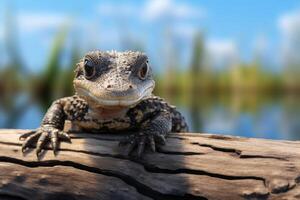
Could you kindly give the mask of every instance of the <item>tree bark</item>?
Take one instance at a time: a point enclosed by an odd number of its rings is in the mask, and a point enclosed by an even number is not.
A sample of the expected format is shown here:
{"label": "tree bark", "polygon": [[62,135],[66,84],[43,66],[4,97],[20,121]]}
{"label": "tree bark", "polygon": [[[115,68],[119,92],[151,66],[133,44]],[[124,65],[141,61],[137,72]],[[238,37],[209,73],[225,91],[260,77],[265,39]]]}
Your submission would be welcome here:
{"label": "tree bark", "polygon": [[54,155],[50,150],[45,152],[42,159],[38,160],[33,151],[23,155],[21,151],[21,143],[17,137],[26,130],[0,130],[0,199],[89,199],[218,199],[222,200],[251,199],[300,199],[300,141],[278,141],[262,139],[193,133],[169,134],[166,145],[158,148],[156,153],[147,152],[142,159],[129,158],[123,154],[124,147],[118,147],[118,141],[125,135],[92,134],[72,133],[72,144],[62,143],[58,155]]}

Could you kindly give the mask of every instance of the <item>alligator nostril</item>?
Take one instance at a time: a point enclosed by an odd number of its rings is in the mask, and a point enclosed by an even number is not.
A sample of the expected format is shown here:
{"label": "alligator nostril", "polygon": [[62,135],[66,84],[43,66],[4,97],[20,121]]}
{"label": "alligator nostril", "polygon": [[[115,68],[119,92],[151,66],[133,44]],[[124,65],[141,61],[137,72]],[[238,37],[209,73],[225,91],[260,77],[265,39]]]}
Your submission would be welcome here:
{"label": "alligator nostril", "polygon": [[107,88],[111,88],[111,85],[107,85]]}
{"label": "alligator nostril", "polygon": [[132,89],[134,87],[131,85],[129,85],[129,88]]}

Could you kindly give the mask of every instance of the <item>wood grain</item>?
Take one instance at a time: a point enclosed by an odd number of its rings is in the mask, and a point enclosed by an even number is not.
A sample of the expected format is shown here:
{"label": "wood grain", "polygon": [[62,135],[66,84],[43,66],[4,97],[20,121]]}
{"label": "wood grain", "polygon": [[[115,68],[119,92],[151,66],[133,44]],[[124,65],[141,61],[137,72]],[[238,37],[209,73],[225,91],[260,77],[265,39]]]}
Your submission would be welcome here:
{"label": "wood grain", "polygon": [[300,141],[278,141],[261,139],[191,133],[170,134],[166,145],[159,148],[157,153],[148,153],[141,159],[129,158],[123,154],[123,147],[118,147],[118,141],[125,135],[93,134],[72,133],[72,144],[62,143],[59,154],[55,157],[51,151],[45,152],[42,160],[37,160],[33,151],[25,155],[21,153],[20,147],[21,143],[18,139],[19,135],[27,130],[0,130],[0,199],[120,199],[300,199]]}

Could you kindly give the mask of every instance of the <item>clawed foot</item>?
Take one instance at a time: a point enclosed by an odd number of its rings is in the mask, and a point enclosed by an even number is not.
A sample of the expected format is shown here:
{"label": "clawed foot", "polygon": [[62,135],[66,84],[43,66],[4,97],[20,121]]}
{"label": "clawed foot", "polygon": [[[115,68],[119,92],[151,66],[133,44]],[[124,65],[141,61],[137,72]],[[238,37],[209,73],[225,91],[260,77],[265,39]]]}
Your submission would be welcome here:
{"label": "clawed foot", "polygon": [[50,126],[43,126],[31,132],[30,132],[22,134],[19,138],[22,142],[24,140],[23,144],[22,145],[22,152],[24,153],[30,147],[36,146],[36,154],[38,158],[41,153],[42,151],[48,144],[50,142],[55,156],[58,148],[58,144],[59,140],[64,141],[71,142],[71,140],[68,134],[60,130]]}
{"label": "clawed foot", "polygon": [[164,145],[166,140],[165,139],[164,135],[158,134],[153,134],[137,133],[139,134],[134,134],[129,136],[118,144],[123,146],[127,145],[126,154],[129,155],[133,152],[136,147],[137,149],[137,156],[140,158],[142,155],[145,149],[145,146],[149,146],[150,150],[153,152],[157,151],[156,150],[156,146],[157,144]]}

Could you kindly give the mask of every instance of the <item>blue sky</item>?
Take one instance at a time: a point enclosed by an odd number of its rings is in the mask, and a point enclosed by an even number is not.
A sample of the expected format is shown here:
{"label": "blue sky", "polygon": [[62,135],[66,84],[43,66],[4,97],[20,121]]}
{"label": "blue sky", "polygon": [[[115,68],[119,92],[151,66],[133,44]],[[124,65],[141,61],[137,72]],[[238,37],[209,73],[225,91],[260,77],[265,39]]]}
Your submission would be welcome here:
{"label": "blue sky", "polygon": [[266,0],[262,1],[256,0],[199,1],[195,0],[189,1],[164,0],[142,1],[87,1],[81,0],[73,1],[69,0],[65,1],[52,0],[44,1],[13,1],[0,1],[0,53],[5,56],[4,42],[5,36],[4,32],[5,12],[8,9],[17,21],[18,33],[21,52],[24,59],[33,71],[38,70],[47,58],[52,41],[63,24],[70,23],[71,31],[66,47],[67,51],[74,39],[82,52],[92,49],[99,49],[108,50],[113,49],[122,50],[138,45],[142,45],[157,69],[171,61],[163,58],[177,55],[183,67],[187,66],[190,56],[190,51],[195,34],[200,31],[205,36],[205,48],[215,64],[226,62],[235,62],[236,60],[249,61],[258,52],[276,71],[279,67],[284,55],[294,51],[291,46],[295,34],[300,28],[300,2],[295,0],[283,1]]}

